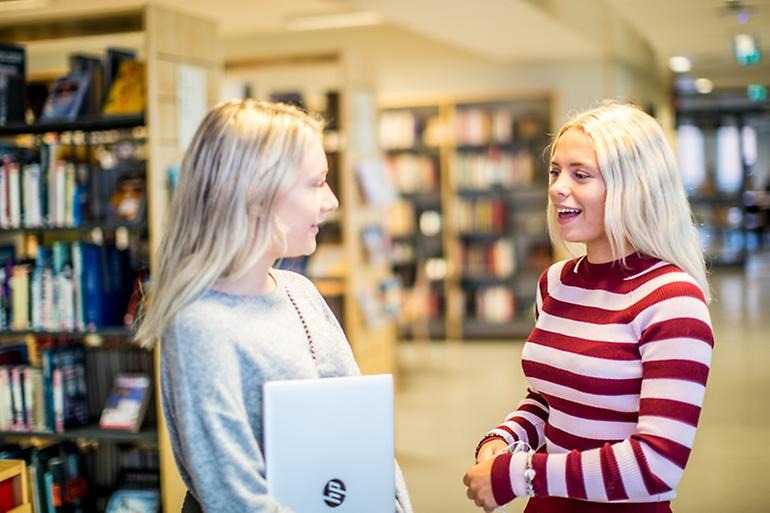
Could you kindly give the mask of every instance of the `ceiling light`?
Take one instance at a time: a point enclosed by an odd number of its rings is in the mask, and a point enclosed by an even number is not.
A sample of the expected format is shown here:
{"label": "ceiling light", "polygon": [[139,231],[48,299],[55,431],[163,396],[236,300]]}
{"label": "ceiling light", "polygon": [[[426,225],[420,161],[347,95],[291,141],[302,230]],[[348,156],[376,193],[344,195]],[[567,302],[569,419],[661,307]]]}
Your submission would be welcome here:
{"label": "ceiling light", "polygon": [[673,72],[678,73],[685,73],[691,70],[691,61],[687,57],[681,56],[674,56],[669,59],[669,67]]}
{"label": "ceiling light", "polygon": [[733,37],[733,44],[735,53],[735,57],[738,63],[743,66],[759,64],[761,58],[761,54],[756,39],[751,34],[738,34]]}
{"label": "ceiling light", "polygon": [[361,26],[376,25],[384,22],[382,15],[376,12],[368,11],[352,12],[302,16],[294,18],[287,23],[287,29],[294,31],[302,31],[344,28]]}
{"label": "ceiling light", "polygon": [[713,92],[713,82],[706,78],[699,78],[694,81],[694,87],[697,92],[701,94],[707,94]]}

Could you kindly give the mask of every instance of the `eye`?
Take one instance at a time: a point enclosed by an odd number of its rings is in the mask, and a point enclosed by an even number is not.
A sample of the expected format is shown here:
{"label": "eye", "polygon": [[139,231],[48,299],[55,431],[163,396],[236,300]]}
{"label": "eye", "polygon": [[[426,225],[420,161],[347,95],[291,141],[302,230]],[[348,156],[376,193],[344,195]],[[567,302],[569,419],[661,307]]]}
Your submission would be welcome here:
{"label": "eye", "polygon": [[553,181],[559,176],[560,172],[558,169],[550,169],[548,175],[549,173],[550,180]]}
{"label": "eye", "polygon": [[580,180],[582,180],[586,179],[590,177],[590,175],[582,171],[576,171],[575,173],[575,177]]}

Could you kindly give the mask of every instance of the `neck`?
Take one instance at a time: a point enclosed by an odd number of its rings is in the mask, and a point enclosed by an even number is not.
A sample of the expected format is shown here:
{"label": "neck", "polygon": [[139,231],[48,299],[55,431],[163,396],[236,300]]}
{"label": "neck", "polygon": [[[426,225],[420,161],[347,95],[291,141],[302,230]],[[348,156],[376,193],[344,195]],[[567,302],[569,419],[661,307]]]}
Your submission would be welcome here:
{"label": "neck", "polygon": [[274,259],[264,257],[257,262],[254,266],[241,277],[235,280],[219,279],[212,288],[218,291],[236,295],[251,296],[257,296],[270,294],[276,287],[276,283],[270,272],[271,267]]}
{"label": "neck", "polygon": [[586,258],[589,263],[598,264],[608,263],[618,259],[627,257],[637,251],[630,244],[626,243],[622,249],[618,258],[613,258],[612,250],[609,241],[598,241],[591,244],[586,244]]}

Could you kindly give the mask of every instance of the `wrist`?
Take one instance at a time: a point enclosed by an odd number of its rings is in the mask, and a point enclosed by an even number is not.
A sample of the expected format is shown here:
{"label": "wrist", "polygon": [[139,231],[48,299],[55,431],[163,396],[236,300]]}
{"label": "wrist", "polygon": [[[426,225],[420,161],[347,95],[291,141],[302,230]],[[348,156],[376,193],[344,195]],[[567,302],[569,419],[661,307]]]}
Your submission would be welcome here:
{"label": "wrist", "polygon": [[494,458],[490,472],[490,476],[493,496],[498,506],[501,506],[513,500],[517,495],[512,487],[511,472],[511,460],[519,454],[504,453]]}

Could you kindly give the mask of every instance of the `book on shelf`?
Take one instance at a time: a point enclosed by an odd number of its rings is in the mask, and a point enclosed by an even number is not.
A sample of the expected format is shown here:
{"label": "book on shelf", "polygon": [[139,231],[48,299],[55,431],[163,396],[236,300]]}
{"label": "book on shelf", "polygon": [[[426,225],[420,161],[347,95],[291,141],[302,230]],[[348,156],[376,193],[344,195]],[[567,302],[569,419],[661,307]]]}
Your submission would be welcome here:
{"label": "book on shelf", "polygon": [[83,73],[87,74],[89,81],[86,96],[80,107],[78,116],[90,117],[94,117],[98,116],[100,112],[104,94],[104,71],[102,59],[98,56],[82,53],[74,53],[69,55],[69,66],[71,71],[77,73]]}
{"label": "book on shelf", "polygon": [[4,43],[0,43],[0,125],[16,122],[21,122],[25,121],[26,101],[26,61],[25,48],[22,46]]}
{"label": "book on shelf", "polygon": [[134,432],[139,432],[149,403],[151,391],[151,380],[148,374],[120,374],[115,377],[113,386],[101,415],[99,424],[102,429],[123,430]]}
{"label": "book on shelf", "polygon": [[386,207],[394,203],[398,196],[395,188],[381,160],[377,159],[368,159],[359,162],[356,168],[356,173],[358,180],[367,202],[371,205],[377,207]]}
{"label": "book on shelf", "polygon": [[152,490],[142,489],[118,489],[111,495],[104,513],[156,513],[160,511],[160,492],[156,489]]}
{"label": "book on shelf", "polygon": [[80,113],[83,105],[85,101],[90,83],[90,71],[80,71],[78,72],[72,72],[55,80],[52,85],[41,115],[41,122],[56,121],[71,121],[76,119]]}
{"label": "book on shelf", "polygon": [[369,265],[376,266],[381,266],[389,263],[392,248],[391,241],[383,226],[379,224],[371,224],[361,228],[361,236],[363,245]]}
{"label": "book on shelf", "polygon": [[145,205],[145,180],[143,172],[127,172],[120,177],[114,189],[110,202],[108,210],[108,219],[132,222],[136,222],[144,217]]}
{"label": "book on shelf", "polygon": [[146,105],[145,80],[145,67],[143,62],[132,60],[124,60],[120,62],[115,78],[111,84],[102,112],[106,115],[136,115],[144,112]]}
{"label": "book on shelf", "polygon": [[103,64],[103,97],[111,90],[112,84],[117,75],[121,62],[126,61],[135,61],[137,57],[135,50],[124,48],[110,47],[105,50],[105,56]]}
{"label": "book on shelf", "polygon": [[66,511],[76,512],[83,511],[89,498],[89,481],[86,477],[86,471],[83,457],[79,452],[77,446],[71,442],[60,442],[42,446],[25,449],[24,458],[27,462],[29,471],[29,496],[33,512],[38,513],[54,513]]}

